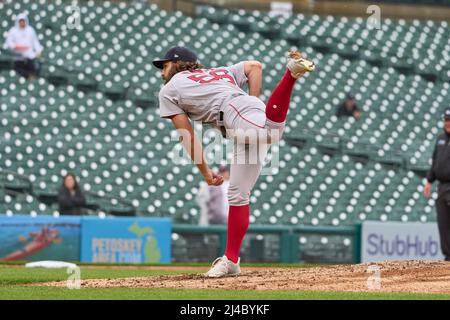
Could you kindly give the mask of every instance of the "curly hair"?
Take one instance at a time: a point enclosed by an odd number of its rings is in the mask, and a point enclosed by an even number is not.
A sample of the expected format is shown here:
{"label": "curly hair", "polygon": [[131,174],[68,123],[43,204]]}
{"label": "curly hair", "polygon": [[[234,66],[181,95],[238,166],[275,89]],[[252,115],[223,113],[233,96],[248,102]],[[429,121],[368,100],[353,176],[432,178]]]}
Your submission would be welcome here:
{"label": "curly hair", "polygon": [[176,62],[178,63],[174,63],[167,80],[166,83],[176,74],[180,72],[187,71],[192,71],[197,69],[201,69],[205,66],[197,62],[179,61]]}
{"label": "curly hair", "polygon": [[179,61],[175,66],[176,73],[184,71],[190,71],[198,69],[202,69],[204,66],[201,64],[197,62],[191,62],[183,61]]}

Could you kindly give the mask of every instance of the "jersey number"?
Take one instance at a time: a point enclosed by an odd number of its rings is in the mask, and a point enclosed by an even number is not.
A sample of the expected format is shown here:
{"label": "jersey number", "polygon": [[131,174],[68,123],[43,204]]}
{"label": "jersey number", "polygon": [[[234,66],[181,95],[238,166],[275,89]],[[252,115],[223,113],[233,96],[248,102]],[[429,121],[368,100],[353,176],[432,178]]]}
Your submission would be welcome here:
{"label": "jersey number", "polygon": [[232,84],[236,85],[235,79],[230,75],[229,75],[227,70],[223,69],[220,69],[216,70],[195,70],[191,72],[197,73],[199,74],[195,74],[188,77],[187,78],[201,84],[206,84],[217,81],[222,79],[226,80]]}

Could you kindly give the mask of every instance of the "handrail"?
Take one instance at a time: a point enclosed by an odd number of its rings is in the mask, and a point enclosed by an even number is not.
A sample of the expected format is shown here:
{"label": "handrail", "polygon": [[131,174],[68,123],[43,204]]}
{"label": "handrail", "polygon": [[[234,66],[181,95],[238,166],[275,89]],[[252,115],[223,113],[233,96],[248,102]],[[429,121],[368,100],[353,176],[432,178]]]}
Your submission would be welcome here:
{"label": "handrail", "polygon": [[11,174],[20,178],[26,180],[31,183],[31,179],[27,176],[7,169],[4,169],[0,167],[0,174]]}
{"label": "handrail", "polygon": [[[255,234],[274,233],[279,235],[280,239],[279,254],[280,258],[280,262],[287,263],[299,263],[298,254],[301,249],[299,245],[299,236],[306,234],[346,235],[354,237],[352,251],[353,249],[353,262],[359,263],[361,258],[360,250],[361,248],[361,224],[357,223],[352,226],[341,226],[337,227],[331,226],[295,226],[273,225],[249,225],[248,234]],[[217,234],[219,239],[218,255],[222,254],[225,250],[227,238],[227,229],[226,225],[217,225],[203,226],[183,224],[174,224],[172,227],[172,232],[181,234],[185,233],[206,234]]]}
{"label": "handrail", "polygon": [[0,188],[4,190],[8,190],[8,192],[15,195],[21,193],[20,189],[27,189],[30,193],[32,190],[32,184],[30,179],[28,176],[20,174],[16,172],[0,168],[0,176],[6,175],[12,175],[16,178],[19,178],[26,185],[18,185],[14,186],[13,182],[9,181],[2,181],[2,179],[0,179]]}
{"label": "handrail", "polygon": [[101,200],[111,200],[111,201],[115,200],[119,203],[124,204],[122,205],[130,207],[133,209],[135,209],[135,208],[131,201],[126,200],[120,197],[113,196],[105,194],[106,195],[101,195],[98,193],[97,193],[90,191],[83,191],[85,194],[95,198],[97,198]]}

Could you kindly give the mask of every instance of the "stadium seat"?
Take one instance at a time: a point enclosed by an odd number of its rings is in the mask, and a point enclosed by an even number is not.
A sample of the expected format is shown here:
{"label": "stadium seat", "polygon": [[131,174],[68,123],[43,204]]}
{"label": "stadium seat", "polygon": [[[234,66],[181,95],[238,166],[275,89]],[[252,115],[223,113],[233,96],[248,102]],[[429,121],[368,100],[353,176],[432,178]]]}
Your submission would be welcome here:
{"label": "stadium seat", "polygon": [[[251,198],[251,223],[301,225],[349,225],[366,220],[434,221],[433,202],[422,197],[423,174],[429,167],[434,140],[440,129],[440,115],[449,100],[449,22],[411,21],[384,19],[381,30],[368,30],[365,19],[299,14],[286,18],[274,18],[263,12],[222,9],[202,6],[194,19],[179,12],[168,12],[151,5],[88,1],[79,4],[82,15],[80,31],[55,22],[69,17],[62,0],[53,3],[7,0],[1,5],[0,33],[4,36],[13,22],[13,18],[25,8],[29,9],[30,20],[45,48],[40,78],[28,83],[11,70],[11,58],[3,49],[0,53],[0,147],[0,168],[29,177],[33,188],[28,190],[29,185],[6,181],[3,185],[21,194],[15,197],[0,191],[0,208],[3,213],[55,214],[56,208],[50,204],[60,184],[61,176],[68,171],[74,171],[87,192],[124,199],[125,204],[102,202],[102,211],[128,215],[133,205],[140,216],[171,216],[175,222],[198,224],[199,210],[194,198],[201,180],[196,168],[186,159],[173,160],[181,149],[169,122],[158,117],[157,94],[161,85],[160,72],[151,66],[152,57],[161,57],[170,45],[191,45],[205,66],[229,65],[244,59],[258,59],[263,63],[264,77],[262,100],[266,101],[284,71],[285,51],[292,46],[300,49],[317,63],[317,71],[300,80],[295,88],[283,141],[271,153],[280,155],[280,167],[258,180]],[[336,118],[335,109],[349,90],[353,93],[362,112],[361,120]]]}

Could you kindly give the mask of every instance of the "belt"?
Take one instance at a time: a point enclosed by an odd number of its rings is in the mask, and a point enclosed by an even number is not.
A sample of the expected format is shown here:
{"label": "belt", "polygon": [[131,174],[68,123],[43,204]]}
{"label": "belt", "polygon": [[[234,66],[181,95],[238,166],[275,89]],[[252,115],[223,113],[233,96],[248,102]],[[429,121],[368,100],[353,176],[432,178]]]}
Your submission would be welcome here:
{"label": "belt", "polygon": [[219,111],[219,115],[218,126],[221,132],[223,137],[226,138],[226,129],[224,125],[223,126],[224,117],[224,113],[223,111]]}
{"label": "belt", "polygon": [[233,93],[225,98],[222,103],[219,109],[218,118],[216,121],[216,123],[219,128],[221,132],[223,137],[226,138],[226,129],[224,125],[224,113],[222,110],[227,106],[230,101],[236,98],[245,95],[242,93]]}

